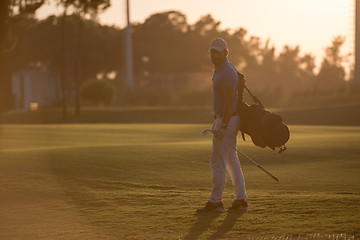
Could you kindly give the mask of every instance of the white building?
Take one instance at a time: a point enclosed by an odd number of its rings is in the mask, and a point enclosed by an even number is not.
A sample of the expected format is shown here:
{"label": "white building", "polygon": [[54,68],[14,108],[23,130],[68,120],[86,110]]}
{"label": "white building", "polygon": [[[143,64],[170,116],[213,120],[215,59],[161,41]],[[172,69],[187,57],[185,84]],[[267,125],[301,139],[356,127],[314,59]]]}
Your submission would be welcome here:
{"label": "white building", "polygon": [[44,70],[21,70],[13,73],[12,78],[12,94],[14,95],[15,101],[16,110],[30,110],[53,105],[61,99],[60,79],[58,73],[54,71]]}

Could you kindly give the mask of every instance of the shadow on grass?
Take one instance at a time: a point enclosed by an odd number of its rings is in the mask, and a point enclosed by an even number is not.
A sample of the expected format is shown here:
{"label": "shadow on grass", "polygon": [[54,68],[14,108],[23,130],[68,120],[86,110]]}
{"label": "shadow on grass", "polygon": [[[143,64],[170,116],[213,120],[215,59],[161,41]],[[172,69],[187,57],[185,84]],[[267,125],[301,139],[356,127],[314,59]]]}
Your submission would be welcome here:
{"label": "shadow on grass", "polygon": [[238,218],[239,218],[247,211],[243,211],[239,210],[239,211],[229,211],[226,217],[222,223],[217,229],[208,239],[218,239],[222,237],[228,232],[232,229],[236,222]]}
{"label": "shadow on grass", "polygon": [[[211,224],[221,213],[202,213],[200,214],[196,214],[197,218],[196,222],[194,223],[188,233],[182,240],[191,240],[199,238],[200,235],[210,228]],[[222,223],[217,229],[208,239],[218,239],[222,237],[228,232],[230,231],[235,224],[237,219],[241,217],[246,211],[238,211],[234,212],[228,212],[226,217]]]}

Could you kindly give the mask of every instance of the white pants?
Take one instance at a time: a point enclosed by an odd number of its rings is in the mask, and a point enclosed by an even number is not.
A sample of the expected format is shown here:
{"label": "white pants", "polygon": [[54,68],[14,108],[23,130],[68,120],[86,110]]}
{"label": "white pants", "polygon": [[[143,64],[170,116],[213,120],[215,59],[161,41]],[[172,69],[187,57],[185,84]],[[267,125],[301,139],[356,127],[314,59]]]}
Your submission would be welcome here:
{"label": "white pants", "polygon": [[[238,161],[237,152],[231,147],[232,145],[235,149],[237,145],[237,134],[239,129],[240,121],[239,116],[232,116],[229,122],[224,136],[221,140],[213,136],[213,142],[211,159],[212,179],[212,190],[209,201],[215,203],[221,202],[223,197],[223,192],[225,187],[226,181],[226,170],[230,174],[231,178],[234,188],[234,195],[235,199],[247,199],[245,191],[245,184],[244,179],[239,160]],[[222,123],[222,117],[217,117],[214,122],[213,126],[213,130],[216,130],[220,128]]]}

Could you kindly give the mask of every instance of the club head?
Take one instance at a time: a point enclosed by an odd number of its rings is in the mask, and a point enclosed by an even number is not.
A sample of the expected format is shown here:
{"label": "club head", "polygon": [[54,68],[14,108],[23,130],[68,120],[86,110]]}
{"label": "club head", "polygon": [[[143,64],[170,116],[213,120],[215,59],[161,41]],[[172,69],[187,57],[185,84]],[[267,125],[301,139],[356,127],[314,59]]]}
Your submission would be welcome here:
{"label": "club head", "polygon": [[212,130],[208,129],[204,129],[206,130],[202,131],[202,135],[205,135],[210,131]]}

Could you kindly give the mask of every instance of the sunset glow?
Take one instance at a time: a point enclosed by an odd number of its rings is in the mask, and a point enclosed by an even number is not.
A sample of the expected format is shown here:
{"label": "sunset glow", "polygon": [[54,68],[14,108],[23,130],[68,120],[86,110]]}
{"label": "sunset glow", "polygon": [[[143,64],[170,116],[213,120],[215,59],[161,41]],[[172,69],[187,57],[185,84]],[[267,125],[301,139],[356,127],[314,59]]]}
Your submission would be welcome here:
{"label": "sunset glow", "polygon": [[[354,17],[354,4],[352,0],[303,0],[299,1],[289,0],[256,0],[252,1],[240,0],[225,0],[221,2],[213,0],[203,1],[205,0],[195,1],[188,0],[178,1],[156,0],[151,1],[141,0],[130,0],[131,8],[131,20],[134,22],[142,22],[152,14],[159,12],[170,10],[176,10],[184,13],[187,17],[189,23],[194,24],[202,15],[211,14],[216,20],[221,21],[221,28],[226,29],[226,28],[235,29],[242,27],[246,29],[249,35],[258,36],[264,41],[270,38],[270,43],[275,46],[280,51],[285,44],[293,46],[300,45],[301,52],[310,53],[316,57],[318,63],[323,55],[324,48],[330,45],[333,38],[339,35],[347,37],[343,49],[344,54],[352,53],[354,37],[353,31]],[[123,27],[125,24],[125,1],[118,1],[112,1],[112,7],[100,15],[100,21],[104,24],[116,25]],[[39,10],[38,17],[43,18],[50,14],[57,14],[57,10],[53,7],[48,5]]]}

